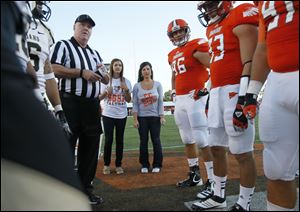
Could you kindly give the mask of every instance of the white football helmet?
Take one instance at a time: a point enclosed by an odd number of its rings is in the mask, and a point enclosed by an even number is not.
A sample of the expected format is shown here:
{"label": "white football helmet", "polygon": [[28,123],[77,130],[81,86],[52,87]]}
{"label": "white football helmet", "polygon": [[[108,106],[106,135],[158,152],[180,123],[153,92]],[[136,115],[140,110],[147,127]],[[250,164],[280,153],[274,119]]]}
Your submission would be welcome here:
{"label": "white football helmet", "polygon": [[30,5],[32,10],[32,14],[33,18],[38,19],[42,21],[47,22],[50,18],[51,14],[51,10],[49,6],[47,4],[51,1],[30,1]]}

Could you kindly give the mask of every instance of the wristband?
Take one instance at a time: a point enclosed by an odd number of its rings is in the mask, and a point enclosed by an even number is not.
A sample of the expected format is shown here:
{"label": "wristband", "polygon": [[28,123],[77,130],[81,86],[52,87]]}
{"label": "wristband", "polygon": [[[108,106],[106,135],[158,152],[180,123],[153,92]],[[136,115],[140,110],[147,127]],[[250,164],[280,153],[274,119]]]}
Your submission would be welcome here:
{"label": "wristband", "polygon": [[57,105],[54,107],[55,111],[56,114],[58,111],[62,111],[63,109],[62,110],[62,105],[60,104],[58,105]]}
{"label": "wristband", "polygon": [[82,77],[83,73],[83,69],[84,68],[80,69],[80,77]]}
{"label": "wristband", "polygon": [[258,95],[263,85],[263,83],[259,81],[255,80],[250,80],[249,86],[247,92],[248,93],[254,94]]}
{"label": "wristband", "polygon": [[245,96],[247,91],[249,80],[250,76],[248,75],[242,75],[240,79],[240,84],[239,91],[238,95],[241,96]]}
{"label": "wristband", "polygon": [[55,77],[54,73],[52,72],[53,73],[44,74],[45,81],[46,80],[48,80],[56,78]]}

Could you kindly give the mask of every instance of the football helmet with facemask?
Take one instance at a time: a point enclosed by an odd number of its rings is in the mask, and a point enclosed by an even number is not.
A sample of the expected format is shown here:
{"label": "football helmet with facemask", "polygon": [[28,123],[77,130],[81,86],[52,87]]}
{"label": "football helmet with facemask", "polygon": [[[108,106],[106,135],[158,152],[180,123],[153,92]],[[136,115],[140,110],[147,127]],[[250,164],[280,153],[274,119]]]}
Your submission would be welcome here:
{"label": "football helmet with facemask", "polygon": [[182,46],[186,44],[189,40],[190,36],[190,29],[186,21],[182,19],[176,19],[172,21],[168,26],[167,34],[171,42],[176,46]]}
{"label": "football helmet with facemask", "polygon": [[215,23],[223,19],[230,11],[230,10],[233,6],[233,2],[231,1],[200,1],[197,6],[200,13],[198,16],[198,18],[201,24],[205,27],[206,27],[211,24]]}
{"label": "football helmet with facemask", "polygon": [[29,2],[31,3],[32,14],[33,18],[38,19],[42,21],[47,22],[50,18],[51,14],[51,10],[49,6],[47,4],[50,2],[48,1],[33,1]]}

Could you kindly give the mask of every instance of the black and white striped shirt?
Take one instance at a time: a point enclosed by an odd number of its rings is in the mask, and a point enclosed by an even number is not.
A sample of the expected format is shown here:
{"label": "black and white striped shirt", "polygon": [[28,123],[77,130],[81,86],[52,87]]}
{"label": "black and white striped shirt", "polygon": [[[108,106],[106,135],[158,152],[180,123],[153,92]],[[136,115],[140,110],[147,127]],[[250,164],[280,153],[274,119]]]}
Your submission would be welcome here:
{"label": "black and white striped shirt", "polygon": [[[62,40],[56,43],[54,47],[51,52],[51,56],[50,56],[52,64],[58,64],[68,68],[86,69],[91,70],[97,72],[97,65],[102,63],[102,59],[97,51],[92,49],[87,45],[87,47],[83,48],[77,42],[73,36],[70,40]],[[58,84],[60,91],[83,97],[88,98],[97,98],[100,93],[100,87],[101,89],[100,81],[94,82],[90,82],[81,77],[76,78],[60,78]]]}

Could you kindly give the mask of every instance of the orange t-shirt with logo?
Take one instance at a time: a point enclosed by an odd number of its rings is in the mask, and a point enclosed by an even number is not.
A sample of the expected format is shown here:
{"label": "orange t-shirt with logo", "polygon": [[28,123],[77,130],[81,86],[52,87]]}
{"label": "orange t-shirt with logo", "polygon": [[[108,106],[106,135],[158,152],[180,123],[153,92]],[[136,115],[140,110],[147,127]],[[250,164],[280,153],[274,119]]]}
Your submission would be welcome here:
{"label": "orange t-shirt with logo", "polygon": [[195,39],[185,44],[184,46],[178,47],[170,52],[168,55],[168,61],[171,66],[173,72],[175,72],[175,83],[176,95],[181,95],[188,94],[191,90],[195,89],[199,89],[203,88],[205,83],[208,79],[208,72],[205,66],[192,55],[197,51],[204,52],[208,52],[208,44],[206,40],[201,38],[199,39]]}
{"label": "orange t-shirt with logo", "polygon": [[259,3],[260,24],[263,24],[259,31],[259,42],[266,42],[267,50],[267,55],[269,67],[274,71],[279,72],[289,72],[299,70],[299,1],[264,1]]}
{"label": "orange t-shirt with logo", "polygon": [[239,84],[241,75],[243,70],[240,53],[239,40],[237,36],[233,32],[233,30],[236,26],[246,24],[258,25],[258,9],[252,4],[245,3],[238,6],[230,11],[230,12],[224,19],[217,23],[212,24],[207,27],[206,33],[210,47],[211,60],[210,71],[212,86],[212,88],[233,84]]}

